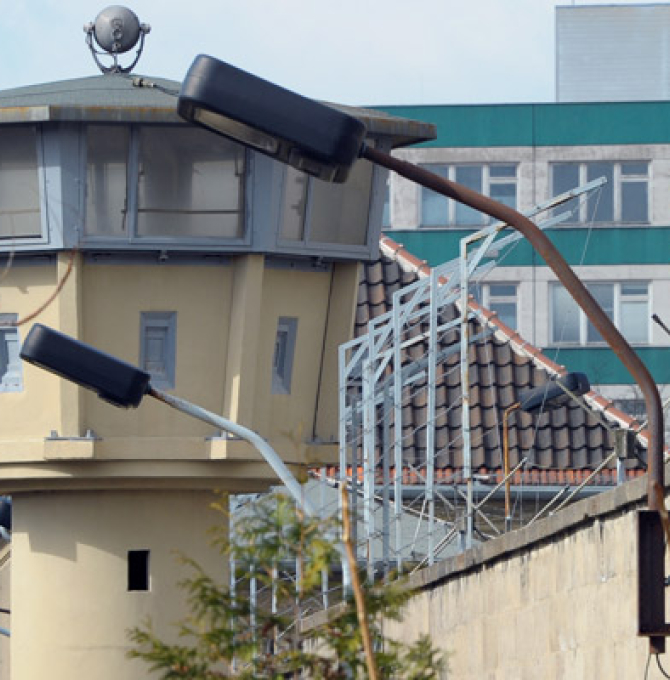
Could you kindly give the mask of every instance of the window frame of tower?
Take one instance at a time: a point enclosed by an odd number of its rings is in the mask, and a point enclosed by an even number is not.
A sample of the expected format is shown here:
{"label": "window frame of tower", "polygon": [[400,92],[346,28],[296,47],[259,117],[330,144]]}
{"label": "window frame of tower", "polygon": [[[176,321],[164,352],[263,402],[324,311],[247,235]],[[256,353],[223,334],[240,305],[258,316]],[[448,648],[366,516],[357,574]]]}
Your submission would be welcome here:
{"label": "window frame of tower", "polygon": [[297,337],[298,317],[279,317],[277,321],[277,327],[273,352],[271,394],[291,394],[292,377]]}
{"label": "window frame of tower", "polygon": [[[250,163],[247,150],[238,144],[195,127],[176,125],[116,125],[109,123],[91,123],[83,127],[82,173],[86,180],[86,189],[83,193],[81,211],[84,216],[83,241],[88,244],[104,245],[153,244],[199,246],[205,244],[249,245],[250,237],[247,221],[246,197]],[[100,221],[91,217],[93,211],[111,203],[116,216],[110,221],[106,211],[102,209]],[[191,176],[184,176],[184,155],[191,152]],[[214,179],[209,178],[209,174],[197,169],[197,165],[212,166]],[[94,179],[99,176],[100,191],[94,188]],[[102,219],[110,223],[103,228],[96,227]],[[156,158],[158,149],[162,149],[162,158]],[[233,169],[232,173],[224,171],[228,165]],[[184,235],[184,225],[192,229]],[[177,189],[187,187],[186,195]],[[152,173],[145,172],[149,165]],[[219,158],[213,150],[220,151]]]}
{"label": "window frame of tower", "polygon": [[[345,247],[350,252],[357,250],[363,251],[369,240],[370,215],[374,198],[373,193],[378,169],[373,164],[361,162],[354,165],[346,183],[329,183],[309,176],[305,173],[289,166],[283,167],[282,186],[282,199],[279,218],[278,250],[287,247],[294,247],[298,244],[307,249],[312,248],[316,249]],[[363,221],[367,227],[355,239],[351,238]],[[333,217],[337,215],[339,219],[334,224]]]}
{"label": "window frame of tower", "polygon": [[[3,207],[0,213],[0,249],[7,250],[16,248],[22,250],[50,243],[47,222],[47,199],[46,190],[43,129],[41,125],[30,125],[22,124],[0,127],[0,201]],[[8,220],[25,218],[36,213],[35,222],[27,233],[25,226],[17,233],[11,228],[5,232],[3,223]],[[13,202],[26,197],[26,186],[34,199],[30,204]],[[3,151],[5,144],[12,145],[7,159]],[[6,177],[10,185],[3,189]],[[7,141],[3,140],[3,136],[7,136]]]}
{"label": "window frame of tower", "polygon": [[[586,287],[622,334],[632,345],[647,346],[651,344],[651,330],[650,311],[652,307],[652,285],[650,281],[639,281],[597,281],[585,282]],[[560,283],[553,283],[549,285],[550,331],[550,346],[598,347],[608,345]],[[641,310],[631,320],[630,315],[633,309]],[[569,334],[566,340],[566,328]]]}
{"label": "window frame of tower", "polygon": [[[150,312],[140,312],[140,367],[151,375],[151,384],[160,389],[174,389],[176,382],[176,349],[177,311],[152,311]],[[151,348],[152,341],[161,343],[158,359],[155,350]]]}
{"label": "window frame of tower", "polygon": [[0,313],[0,393],[19,392],[23,391],[23,381],[22,364],[19,357],[20,339],[18,328],[14,325],[18,315],[9,313]]}
{"label": "window frame of tower", "polygon": [[[562,212],[569,208],[573,210],[572,224],[614,225],[647,225],[651,223],[651,193],[652,187],[651,164],[649,160],[621,160],[617,161],[556,161],[550,163],[551,193],[554,196],[604,176],[608,182],[601,187],[589,193],[586,199],[574,199],[558,208],[556,212]],[[558,173],[559,168],[567,172],[562,178]],[[636,202],[641,206],[634,209]]]}
{"label": "window frame of tower", "polygon": [[[422,163],[421,167],[438,175],[491,197],[513,208],[517,208],[519,193],[519,162],[464,163],[451,163]],[[425,187],[420,187],[419,206],[419,227],[428,229],[433,228],[463,228],[472,229],[486,226],[495,221],[490,217],[463,204],[448,198]],[[508,194],[512,188],[513,198]]]}

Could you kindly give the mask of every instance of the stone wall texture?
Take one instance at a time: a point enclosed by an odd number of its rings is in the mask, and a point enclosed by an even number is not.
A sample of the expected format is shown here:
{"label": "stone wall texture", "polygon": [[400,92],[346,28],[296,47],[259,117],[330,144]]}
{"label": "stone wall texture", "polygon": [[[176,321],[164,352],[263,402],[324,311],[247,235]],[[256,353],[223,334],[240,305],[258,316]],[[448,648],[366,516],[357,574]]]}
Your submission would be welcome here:
{"label": "stone wall texture", "polygon": [[[613,491],[576,503],[548,518],[412,575],[410,582],[421,590],[410,603],[402,624],[386,623],[387,632],[407,640],[413,635],[429,632],[435,644],[450,653],[448,677],[463,680],[523,680],[554,679],[625,680],[644,677],[649,649],[648,640],[637,636],[637,551],[636,510],[646,506],[646,477],[626,484]],[[648,678],[662,678],[653,660]],[[670,653],[659,658],[670,673]]]}

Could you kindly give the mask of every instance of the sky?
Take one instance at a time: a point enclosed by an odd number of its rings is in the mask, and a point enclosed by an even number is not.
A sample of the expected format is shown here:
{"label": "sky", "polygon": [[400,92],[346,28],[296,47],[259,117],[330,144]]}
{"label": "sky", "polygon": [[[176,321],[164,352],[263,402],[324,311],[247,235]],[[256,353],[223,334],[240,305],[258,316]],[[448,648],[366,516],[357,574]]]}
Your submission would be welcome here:
{"label": "sky", "polygon": [[[151,27],[136,73],[181,81],[194,57],[203,52],[309,97],[352,105],[369,105],[538,102],[555,100],[554,55],[554,17],[556,4],[650,4],[633,0],[626,2],[529,0],[192,0],[128,0],[126,5]],[[86,44],[83,25],[94,20],[107,3],[81,0],[0,0],[0,90],[99,74]],[[134,51],[121,57],[122,66],[130,62]]]}

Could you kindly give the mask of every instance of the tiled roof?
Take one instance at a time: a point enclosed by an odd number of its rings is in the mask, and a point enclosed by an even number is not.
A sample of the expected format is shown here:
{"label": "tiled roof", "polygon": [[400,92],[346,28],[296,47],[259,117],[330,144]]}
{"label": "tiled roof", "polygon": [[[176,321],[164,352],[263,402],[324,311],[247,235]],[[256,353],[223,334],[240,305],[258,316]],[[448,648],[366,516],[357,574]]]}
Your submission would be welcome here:
{"label": "tiled roof", "polygon": [[[503,415],[506,409],[518,401],[521,391],[540,385],[565,372],[565,368],[556,364],[498,320],[495,314],[470,301],[475,316],[471,323],[471,338],[488,327],[492,333],[470,344],[469,352],[472,470],[499,476],[502,465]],[[612,403],[591,391],[585,398],[586,408],[572,401],[566,406],[534,416],[517,409],[509,414],[510,465],[514,466],[525,455],[532,463],[525,472],[519,472],[519,479],[537,477],[537,483],[566,483],[565,470],[580,479],[605,459],[613,451],[613,434],[606,426],[640,431],[639,423],[614,407]],[[356,316],[356,336],[364,335],[369,320],[389,311],[394,291],[429,273],[428,266],[414,257],[391,239],[384,237],[381,244],[381,259],[363,265]],[[459,354],[454,352],[438,366],[436,389],[437,413],[436,436],[436,466],[447,474],[457,473],[463,464]],[[419,383],[403,407],[403,437],[406,463],[414,464],[424,460],[426,451],[425,423],[427,406],[426,392]],[[642,465],[637,458],[627,462],[629,477],[641,473]],[[638,434],[637,455],[643,459],[647,433]],[[456,305],[443,309],[444,320],[458,316]],[[452,331],[443,343],[459,343],[459,331]],[[613,481],[613,470],[603,470],[601,484]],[[425,354],[425,347],[415,347],[416,355]]]}

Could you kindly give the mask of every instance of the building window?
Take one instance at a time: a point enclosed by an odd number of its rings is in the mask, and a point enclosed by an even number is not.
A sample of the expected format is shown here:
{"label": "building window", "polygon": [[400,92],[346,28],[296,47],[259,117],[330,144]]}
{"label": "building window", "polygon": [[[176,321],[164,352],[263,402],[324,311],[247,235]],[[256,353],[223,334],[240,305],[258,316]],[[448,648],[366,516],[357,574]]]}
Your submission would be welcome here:
{"label": "building window", "polygon": [[351,171],[346,183],[330,183],[310,177],[304,173],[288,166],[285,170],[281,211],[281,241],[302,242],[307,245],[330,244],[337,246],[365,246],[368,239],[367,227],[369,219],[371,193],[374,167],[371,163],[362,162],[355,164]]}
{"label": "building window", "polygon": [[273,359],[272,376],[272,394],[290,394],[291,388],[292,369],[293,365],[297,332],[297,318],[287,317],[280,317],[278,320]]}
{"label": "building window", "polygon": [[285,169],[281,213],[282,226],[281,237],[288,241],[303,241],[305,237],[305,226],[307,210],[308,188],[308,175],[288,165]]}
{"label": "building window", "polygon": [[[517,164],[461,165],[427,164],[422,167],[443,177],[449,179],[490,197],[512,208],[516,208],[517,200]],[[421,211],[420,224],[424,227],[456,226],[471,227],[485,226],[491,222],[491,218],[484,214],[460,203],[447,198],[429,189],[421,187]]]}
{"label": "building window", "polygon": [[244,148],[201,129],[185,128],[170,128],[167,135],[165,127],[147,127],[139,128],[139,156],[137,218],[137,236],[147,238],[151,237],[210,238],[240,239],[243,231]]}
{"label": "building window", "polygon": [[485,308],[496,313],[499,320],[511,329],[516,330],[518,326],[517,309],[517,285],[513,283],[485,283],[480,286],[479,294],[477,298]]}
{"label": "building window", "polygon": [[127,205],[127,170],[130,142],[130,131],[129,127],[106,125],[94,125],[87,128],[86,146],[87,150],[87,172],[85,233],[92,236],[114,238],[128,236]]}
{"label": "building window", "polygon": [[38,130],[31,126],[12,126],[0,130],[0,239],[15,239],[41,237],[41,226],[40,197],[38,162]]}
{"label": "building window", "polygon": [[22,372],[21,361],[19,356],[20,344],[18,330],[13,324],[17,321],[17,315],[13,314],[0,314],[0,392],[16,392],[22,390]]}
{"label": "building window", "polygon": [[128,591],[148,591],[150,588],[150,579],[149,564],[150,550],[142,549],[144,550],[132,550],[128,551],[128,572],[127,587]]}
{"label": "building window", "polygon": [[[648,344],[650,335],[649,322],[649,284],[645,282],[598,283],[586,283],[589,291],[625,338],[632,344]],[[560,284],[553,284],[551,288],[551,315],[552,321],[551,338],[552,344],[569,345],[601,345],[606,344],[601,336],[565,289]]]}
{"label": "building window", "polygon": [[176,312],[142,312],[140,326],[140,366],[151,375],[151,383],[156,387],[162,389],[170,389],[175,387],[176,339]]}
{"label": "building window", "polygon": [[646,404],[644,399],[636,398],[622,398],[620,399],[612,399],[614,406],[629,416],[641,423],[646,420]]}
{"label": "building window", "polygon": [[[649,222],[649,164],[645,162],[599,162],[584,163],[555,163],[551,165],[552,185],[552,194],[555,196],[604,176],[608,182],[601,189],[590,193],[585,201],[576,199],[568,204],[574,211],[574,222],[604,224],[611,223],[644,224]],[[560,212],[565,211],[565,205],[556,209]]]}
{"label": "building window", "polygon": [[182,241],[196,241],[204,239],[237,240],[242,239],[244,228],[245,150],[240,145],[197,128],[190,127],[89,125],[86,129],[86,211],[85,232],[88,237],[98,240],[122,239],[128,241],[178,239]]}

